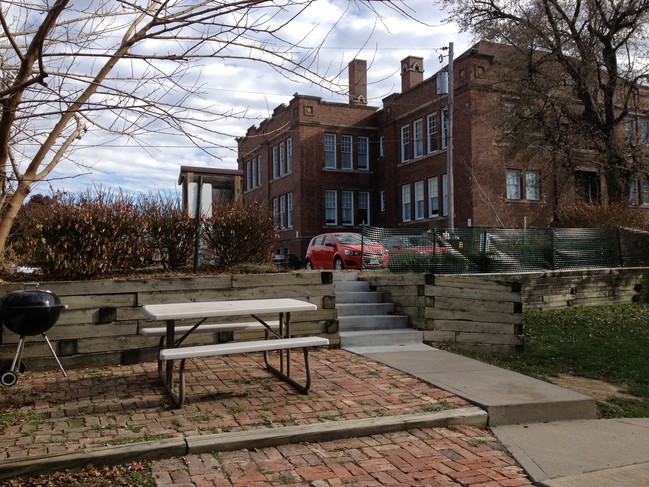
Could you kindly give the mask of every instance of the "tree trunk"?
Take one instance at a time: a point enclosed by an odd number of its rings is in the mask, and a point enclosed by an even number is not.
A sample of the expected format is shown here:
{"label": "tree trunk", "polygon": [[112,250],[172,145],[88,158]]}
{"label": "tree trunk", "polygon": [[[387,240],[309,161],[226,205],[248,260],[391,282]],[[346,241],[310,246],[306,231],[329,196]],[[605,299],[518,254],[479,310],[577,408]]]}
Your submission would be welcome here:
{"label": "tree trunk", "polygon": [[4,213],[0,219],[0,261],[3,260],[7,241],[14,222],[21,208],[24,201],[30,192],[29,185],[22,181],[18,185],[15,192],[8,198]]}

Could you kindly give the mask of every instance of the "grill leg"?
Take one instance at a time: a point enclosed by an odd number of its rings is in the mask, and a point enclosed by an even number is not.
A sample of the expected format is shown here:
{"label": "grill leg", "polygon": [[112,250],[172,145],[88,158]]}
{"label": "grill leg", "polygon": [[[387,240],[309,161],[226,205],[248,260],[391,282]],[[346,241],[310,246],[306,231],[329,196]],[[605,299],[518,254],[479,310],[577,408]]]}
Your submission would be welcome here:
{"label": "grill leg", "polygon": [[42,335],[46,341],[48,346],[58,365],[61,371],[66,378],[67,374],[62,365],[52,346],[50,341],[44,332]]}
{"label": "grill leg", "polygon": [[23,336],[21,336],[18,345],[10,370],[14,372],[18,372],[23,349],[25,340]]}

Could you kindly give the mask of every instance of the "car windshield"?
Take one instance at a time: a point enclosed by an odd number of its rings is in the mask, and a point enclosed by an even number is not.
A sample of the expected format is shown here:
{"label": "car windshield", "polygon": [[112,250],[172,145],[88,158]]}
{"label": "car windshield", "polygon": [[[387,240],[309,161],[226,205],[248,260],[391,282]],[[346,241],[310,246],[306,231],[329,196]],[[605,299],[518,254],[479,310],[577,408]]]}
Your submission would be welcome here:
{"label": "car windshield", "polygon": [[336,234],[336,238],[340,244],[344,244],[348,245],[353,244],[362,244],[362,238],[361,234],[349,233],[351,234]]}
{"label": "car windshield", "polygon": [[424,237],[416,236],[399,236],[397,237],[391,237],[386,239],[382,241],[382,244],[388,247],[394,247],[398,246],[405,247],[413,247],[434,246],[434,243],[428,239]]}

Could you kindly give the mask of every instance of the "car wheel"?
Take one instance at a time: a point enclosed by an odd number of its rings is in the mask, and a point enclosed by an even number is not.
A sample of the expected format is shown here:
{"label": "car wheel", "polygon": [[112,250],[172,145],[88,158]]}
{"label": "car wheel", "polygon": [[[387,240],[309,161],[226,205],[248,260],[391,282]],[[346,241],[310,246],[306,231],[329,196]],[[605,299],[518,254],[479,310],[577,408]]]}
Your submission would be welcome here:
{"label": "car wheel", "polygon": [[343,265],[342,259],[340,257],[336,257],[334,260],[334,269],[337,270],[341,270],[344,268]]}
{"label": "car wheel", "polygon": [[313,268],[313,266],[310,260],[306,260],[305,264],[305,268],[308,270],[312,270]]}

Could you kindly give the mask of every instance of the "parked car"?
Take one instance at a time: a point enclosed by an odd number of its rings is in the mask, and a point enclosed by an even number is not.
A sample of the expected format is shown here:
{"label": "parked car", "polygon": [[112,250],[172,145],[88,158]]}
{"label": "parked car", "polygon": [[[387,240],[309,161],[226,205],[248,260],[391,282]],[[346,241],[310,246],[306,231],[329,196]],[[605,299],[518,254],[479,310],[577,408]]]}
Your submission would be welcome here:
{"label": "parked car", "polygon": [[300,259],[296,255],[292,254],[275,254],[272,259],[272,263],[277,266],[288,269],[298,269],[302,268],[302,263]]}
{"label": "parked car", "polygon": [[304,265],[308,269],[339,269],[386,268],[388,260],[388,250],[383,246],[363,237],[360,233],[346,232],[324,233],[313,238],[308,246]]}
{"label": "parked car", "polygon": [[381,240],[380,242],[388,251],[391,256],[397,254],[407,252],[414,252],[419,254],[440,253],[449,253],[454,251],[449,244],[442,241],[434,242],[422,235],[394,235]]}

